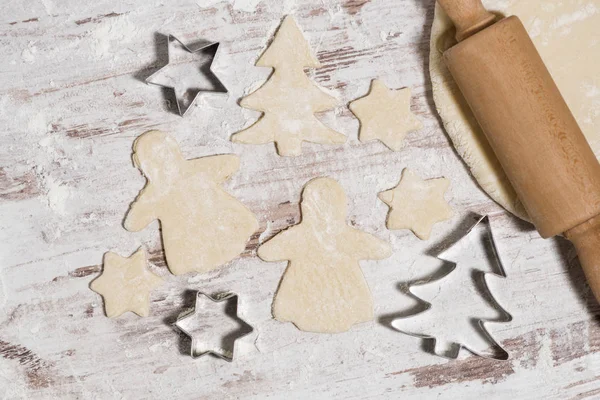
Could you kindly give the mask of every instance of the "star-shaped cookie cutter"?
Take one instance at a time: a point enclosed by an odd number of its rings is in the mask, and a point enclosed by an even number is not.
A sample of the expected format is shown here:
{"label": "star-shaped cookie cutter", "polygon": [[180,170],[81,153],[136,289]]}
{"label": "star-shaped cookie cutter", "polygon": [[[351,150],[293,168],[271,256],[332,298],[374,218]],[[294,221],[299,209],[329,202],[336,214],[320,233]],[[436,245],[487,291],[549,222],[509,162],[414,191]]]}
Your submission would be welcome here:
{"label": "star-shaped cookie cutter", "polygon": [[[431,349],[432,354],[445,358],[453,360],[458,358],[461,348],[479,357],[501,361],[506,361],[510,359],[509,353],[495,340],[486,327],[486,323],[503,323],[512,321],[512,315],[505,310],[494,298],[485,277],[489,275],[506,278],[506,273],[498,253],[493,236],[489,216],[484,216],[478,215],[477,220],[467,231],[463,236],[451,245],[444,249],[436,258],[453,264],[449,271],[442,276],[435,279],[442,279],[453,272],[461,262],[452,260],[445,259],[444,254],[465,240],[469,240],[472,233],[478,228],[483,227],[483,238],[486,254],[491,262],[496,268],[496,272],[481,272],[480,277],[480,286],[484,291],[487,299],[492,307],[499,311],[501,315],[499,318],[490,320],[486,319],[477,319],[475,322],[480,332],[487,340],[497,350],[496,354],[488,354],[477,351],[462,343],[452,343],[450,350],[445,353],[440,354]],[[432,307],[432,303],[425,301],[410,291],[410,287],[429,282],[419,281],[408,286],[409,295],[424,304],[425,309],[419,313],[414,315],[398,318],[391,321],[391,326],[395,329],[410,336],[417,337],[429,342],[430,348],[434,350],[438,339],[434,336],[403,331],[395,324],[403,320],[428,311]]]}
{"label": "star-shaped cookie cutter", "polygon": [[[233,293],[223,293],[213,297],[202,292],[197,291],[194,309],[180,316],[175,323],[176,327],[191,338],[191,358],[197,358],[210,354],[229,362],[233,360],[235,341],[253,332],[253,327],[237,316],[238,306],[238,295]],[[226,324],[231,325],[223,329]]]}
{"label": "star-shaped cookie cutter", "polygon": [[[144,80],[146,83],[158,86],[172,90],[175,95],[175,101],[179,115],[183,117],[191,109],[199,95],[202,93],[227,94],[228,90],[222,82],[212,70],[212,65],[217,56],[220,42],[205,42],[197,47],[190,47],[173,35],[169,34],[167,40],[167,64],[162,67]],[[175,86],[158,83],[154,81],[159,73],[166,68],[172,63],[172,42],[176,42],[180,44],[183,49],[190,53],[198,53],[211,50],[213,47],[212,57],[208,66],[207,70],[201,71],[211,82],[214,87],[214,90],[195,88],[188,88],[185,94],[192,97],[187,105],[182,104],[183,99],[178,98]]]}

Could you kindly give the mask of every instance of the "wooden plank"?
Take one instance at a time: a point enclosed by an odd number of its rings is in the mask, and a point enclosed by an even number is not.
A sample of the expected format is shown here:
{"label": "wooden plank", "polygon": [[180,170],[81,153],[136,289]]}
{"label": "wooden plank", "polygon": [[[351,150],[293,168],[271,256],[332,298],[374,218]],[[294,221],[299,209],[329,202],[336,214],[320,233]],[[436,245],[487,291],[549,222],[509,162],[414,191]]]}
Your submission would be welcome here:
{"label": "wooden plank", "polygon": [[[508,398],[585,399],[599,396],[600,329],[596,319],[598,308],[585,289],[584,280],[571,246],[562,239],[543,240],[528,226],[505,214],[480,191],[452,149],[435,113],[427,73],[429,30],[433,15],[433,1],[415,2],[411,0],[289,1],[264,0],[147,2],[143,0],[82,2],[45,0],[37,3],[11,2],[1,7],[0,46],[5,61],[0,69],[0,360],[0,398],[152,398],[156,397],[211,398]],[[316,176],[332,176],[348,191],[350,223],[391,242],[395,253],[389,260],[363,263],[363,269],[374,296],[378,321],[355,326],[350,332],[337,335],[306,334],[270,318],[271,300],[286,265],[261,262],[254,254],[258,243],[299,219],[298,197],[305,182]],[[166,269],[156,223],[140,233],[128,233],[120,226],[126,209],[144,183],[131,161],[131,146],[135,136],[155,127],[172,133],[188,158],[233,151],[241,157],[242,167],[226,187],[256,213],[262,225],[241,258],[220,270],[201,276],[171,276]],[[514,315],[513,323],[493,325],[491,331],[513,356],[509,362],[498,362],[467,356],[451,363],[422,351],[420,340],[389,330],[388,317],[413,310],[417,303],[399,290],[398,284],[427,276],[441,265],[424,254],[457,238],[470,212],[489,213],[509,278],[495,287],[499,302]],[[340,148],[306,144],[302,158],[279,158],[271,146],[232,145],[227,137],[257,119],[258,113],[240,108],[236,101],[265,80],[270,71],[252,66],[285,13],[294,13],[324,67],[307,74],[341,100],[339,109],[321,116],[326,123],[349,136],[349,142]],[[140,81],[164,62],[164,50],[156,48],[157,33],[173,33],[185,40],[208,38],[223,42],[214,68],[231,92],[227,98],[205,96],[185,120],[167,110],[161,91]],[[255,333],[239,341],[235,362],[189,358],[186,340],[170,326],[180,311],[191,305],[191,290],[233,290],[241,295],[240,315],[255,327]],[[436,226],[431,241],[423,243],[406,231],[388,232],[384,225],[387,208],[375,195],[396,185],[403,167],[410,167],[425,177],[447,176],[453,183],[448,197],[457,214],[453,221]],[[166,283],[152,294],[151,317],[141,319],[131,314],[111,321],[104,316],[101,299],[87,285],[99,273],[102,254],[110,249],[128,255],[140,245],[149,246],[152,270],[165,277]],[[365,93],[372,78],[381,78],[392,87],[411,86],[415,96],[413,108],[426,127],[408,135],[405,150],[393,154],[379,142],[360,144],[357,140],[358,123],[344,105]],[[456,307],[469,307],[469,299],[456,299]]]}

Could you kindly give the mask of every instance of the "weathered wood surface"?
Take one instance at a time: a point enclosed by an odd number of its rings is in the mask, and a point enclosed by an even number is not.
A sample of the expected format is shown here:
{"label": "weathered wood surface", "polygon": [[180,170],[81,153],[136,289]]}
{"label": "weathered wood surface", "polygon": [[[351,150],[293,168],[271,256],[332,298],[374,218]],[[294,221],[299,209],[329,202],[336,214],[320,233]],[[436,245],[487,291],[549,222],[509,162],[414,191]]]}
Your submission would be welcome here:
{"label": "weathered wood surface", "polygon": [[[32,2],[9,0],[0,5],[0,131],[0,398],[308,398],[510,398],[579,399],[600,397],[600,330],[597,306],[587,290],[571,245],[561,239],[543,240],[527,225],[505,214],[480,191],[451,147],[434,112],[427,72],[429,29],[433,16],[433,0],[278,1],[274,0],[88,2],[44,0]],[[286,264],[261,262],[254,254],[258,243],[299,218],[298,200],[302,186],[312,177],[326,175],[338,179],[348,192],[351,224],[391,241],[396,255],[387,260],[361,264],[375,299],[377,321],[359,325],[346,334],[333,335],[307,334],[271,319],[270,303]],[[242,257],[217,272],[204,276],[172,276],[167,271],[160,248],[157,222],[139,234],[128,233],[120,226],[125,212],[144,181],[129,159],[133,138],[152,127],[174,134],[188,158],[231,151],[241,156],[243,166],[226,187],[256,213],[262,224]],[[491,331],[513,357],[504,363],[466,355],[452,363],[424,352],[418,339],[392,331],[386,325],[389,316],[407,313],[418,304],[399,290],[398,283],[425,277],[439,266],[424,256],[435,246],[455,239],[470,212],[489,213],[508,277],[494,294],[515,319],[511,323],[492,326]],[[322,120],[349,136],[348,144],[338,147],[306,145],[303,157],[279,158],[271,146],[232,145],[227,137],[256,119],[257,113],[239,108],[237,100],[265,80],[270,71],[252,66],[285,13],[293,12],[324,67],[308,74],[340,99],[340,107]],[[184,120],[168,110],[159,88],[144,85],[141,80],[165,61],[160,33],[172,33],[184,40],[207,38],[223,42],[213,68],[230,90],[229,97],[205,96]],[[170,326],[176,316],[193,302],[192,290],[232,290],[241,295],[240,314],[256,331],[237,343],[237,357],[232,364],[209,358],[193,360],[187,355],[189,343]],[[375,194],[396,185],[403,167],[410,167],[424,177],[447,176],[453,183],[448,197],[457,213],[452,221],[436,226],[430,242],[422,242],[406,231],[390,232],[383,227],[387,208]],[[103,253],[111,249],[127,256],[140,245],[149,246],[152,270],[164,276],[167,282],[152,294],[151,317],[142,319],[130,314],[114,320],[104,317],[101,298],[87,287],[99,273]],[[392,153],[379,142],[360,144],[357,140],[358,123],[344,105],[367,91],[371,78],[381,78],[391,87],[412,86],[415,97],[413,108],[426,127],[408,135],[404,151]],[[469,299],[456,298],[456,307],[469,307]]]}

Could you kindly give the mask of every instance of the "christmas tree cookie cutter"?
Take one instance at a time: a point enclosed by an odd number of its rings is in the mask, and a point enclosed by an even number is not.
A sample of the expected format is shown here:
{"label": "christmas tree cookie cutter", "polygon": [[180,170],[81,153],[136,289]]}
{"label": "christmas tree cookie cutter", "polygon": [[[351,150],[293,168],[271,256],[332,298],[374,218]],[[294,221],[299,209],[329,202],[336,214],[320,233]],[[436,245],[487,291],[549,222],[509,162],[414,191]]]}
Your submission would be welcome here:
{"label": "christmas tree cookie cutter", "polygon": [[230,292],[218,294],[213,296],[197,291],[194,308],[180,315],[174,325],[191,339],[191,357],[195,359],[209,354],[229,362],[233,361],[235,341],[253,332],[254,328],[243,320],[237,315],[238,309],[238,295]]}
{"label": "christmas tree cookie cutter", "polygon": [[[408,294],[412,297],[423,303],[424,310],[416,314],[395,319],[391,321],[391,326],[398,331],[411,336],[420,338],[424,340],[424,347],[428,352],[447,359],[458,359],[461,348],[479,357],[506,362],[510,358],[508,353],[493,337],[486,326],[487,323],[504,323],[512,321],[512,316],[495,299],[485,278],[490,275],[498,277],[506,278],[506,274],[497,250],[493,236],[489,217],[477,215],[476,222],[469,227],[466,233],[458,240],[449,246],[445,247],[436,257],[441,260],[451,264],[449,271],[443,274],[436,274],[428,280],[422,280],[408,284]],[[435,281],[443,279],[455,272],[457,268],[466,268],[474,263],[473,254],[468,252],[470,242],[479,239],[483,240],[489,264],[495,267],[495,272],[486,272],[480,271],[478,286],[482,291],[481,295],[485,297],[489,305],[497,311],[499,317],[492,319],[472,319],[471,321],[478,330],[478,332],[494,349],[494,353],[487,353],[473,349],[467,344],[452,341],[449,348],[443,354],[435,351],[439,339],[435,336],[403,330],[401,326],[404,321],[426,312],[432,308],[432,303],[426,301],[415,295],[410,289]],[[459,259],[445,259],[446,254],[454,248],[459,246],[467,249],[466,254]],[[482,236],[478,237],[473,233],[479,229],[483,229]]]}
{"label": "christmas tree cookie cutter", "polygon": [[[175,101],[179,115],[183,117],[191,109],[199,95],[203,93],[223,94],[227,94],[228,90],[225,86],[212,70],[212,64],[216,58],[220,44],[219,42],[209,42],[203,41],[198,45],[187,45],[170,33],[167,37],[167,64],[145,79],[146,83],[162,87],[173,91],[175,95]],[[184,93],[179,93],[178,85],[183,81],[185,77],[167,75],[161,79],[160,76],[165,74],[165,70],[170,66],[176,66],[178,62],[174,62],[172,52],[175,45],[190,53],[207,53],[210,58],[209,62],[204,63],[198,72],[208,80],[213,88],[211,89],[188,87]]]}

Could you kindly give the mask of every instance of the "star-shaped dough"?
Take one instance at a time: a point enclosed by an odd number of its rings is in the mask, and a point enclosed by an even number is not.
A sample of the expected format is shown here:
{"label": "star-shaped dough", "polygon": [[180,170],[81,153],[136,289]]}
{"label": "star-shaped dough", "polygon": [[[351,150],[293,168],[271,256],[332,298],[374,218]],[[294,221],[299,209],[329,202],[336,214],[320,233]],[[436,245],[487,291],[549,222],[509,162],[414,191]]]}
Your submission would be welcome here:
{"label": "star-shaped dough", "polygon": [[445,178],[423,180],[408,169],[404,169],[399,185],[393,189],[380,193],[379,198],[391,208],[386,223],[387,228],[391,230],[410,229],[419,239],[428,240],[434,224],[451,218],[453,214],[452,210],[443,197],[449,186],[449,181]]}
{"label": "star-shaped dough", "polygon": [[174,36],[168,35],[168,63],[145,80],[146,82],[171,89],[174,91],[179,114],[183,116],[191,107],[200,92],[227,93],[225,86],[212,71],[211,67],[218,51],[219,43],[204,42],[192,48],[187,46]]}
{"label": "star-shaped dough", "polygon": [[102,296],[104,300],[107,317],[112,318],[117,317],[128,311],[133,312],[142,317],[149,316],[149,292],[161,284],[163,279],[148,270],[145,251],[141,248],[129,257],[123,257],[110,251],[104,254],[103,273],[90,284],[90,288]]}
{"label": "star-shaped dough", "polygon": [[238,296],[232,293],[214,298],[198,291],[196,299],[194,311],[185,317],[178,319],[175,325],[188,336],[192,339],[191,356],[195,358],[210,353],[227,361],[232,361],[235,341],[252,332],[253,328],[237,316]]}
{"label": "star-shaped dough", "polygon": [[389,89],[381,80],[373,80],[368,95],[353,101],[349,105],[350,109],[360,121],[359,141],[364,142],[378,139],[393,151],[399,151],[403,146],[403,141],[407,133],[422,128],[422,124],[410,110],[411,90],[407,88],[396,90]]}

